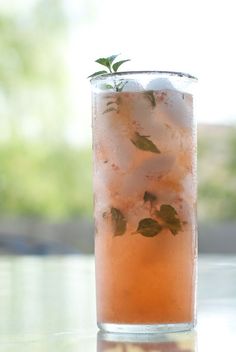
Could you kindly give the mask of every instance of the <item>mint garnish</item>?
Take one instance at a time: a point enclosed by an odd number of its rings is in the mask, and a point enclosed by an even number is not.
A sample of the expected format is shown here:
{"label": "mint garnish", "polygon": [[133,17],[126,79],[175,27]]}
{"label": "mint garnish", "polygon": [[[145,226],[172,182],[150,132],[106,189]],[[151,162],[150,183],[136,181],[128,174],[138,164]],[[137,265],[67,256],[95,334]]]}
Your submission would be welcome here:
{"label": "mint garnish", "polygon": [[127,224],[126,220],[124,216],[120,210],[116,208],[112,207],[111,210],[112,221],[113,225],[114,235],[117,236],[123,235],[125,233]]}
{"label": "mint garnish", "polygon": [[103,110],[103,114],[114,111],[114,112],[118,112],[118,110],[114,107],[111,107],[107,108],[104,112]]}
{"label": "mint garnish", "polygon": [[153,108],[154,107],[156,106],[156,100],[154,94],[154,92],[152,91],[146,91],[145,93],[144,91],[144,96],[149,100]]}
{"label": "mint garnish", "polygon": [[[138,225],[137,232],[147,237],[153,237],[161,232],[164,228],[168,228],[173,235],[176,235],[182,229],[180,219],[176,216],[178,215],[175,209],[170,205],[166,204],[162,204],[160,208],[160,210],[155,210],[155,214],[161,223],[151,218],[147,218],[140,220]],[[147,192],[145,192],[144,199],[149,200],[154,200],[154,198]]]}
{"label": "mint garnish", "polygon": [[[101,65],[106,67],[106,70],[98,71],[89,76],[88,78],[93,78],[98,76],[102,76],[105,74],[111,74],[116,73],[121,65],[128,61],[130,61],[130,59],[129,59],[118,61],[114,63],[115,59],[119,56],[119,54],[117,55],[113,55],[106,58],[100,58],[94,61],[97,63]],[[113,82],[114,82],[114,86],[109,84],[110,85],[104,85],[104,88],[110,89],[114,89],[117,92],[121,92],[127,82],[126,80],[120,79],[118,81],[114,79]]]}
{"label": "mint garnish", "polygon": [[150,192],[146,191],[145,191],[143,199],[144,199],[144,202],[148,202],[148,200],[151,204],[157,200],[157,196],[154,194]]}
{"label": "mint garnish", "polygon": [[141,234],[146,237],[153,237],[161,232],[162,228],[160,224],[155,220],[154,220],[151,218],[145,218],[141,220],[140,221],[138,225],[137,232]]}
{"label": "mint garnish", "polygon": [[118,96],[118,98],[114,100],[109,100],[106,105],[107,107],[103,112],[103,114],[113,111],[116,111],[114,112],[119,113],[120,109],[119,111],[119,106],[121,102],[121,100]]}
{"label": "mint garnish", "polygon": [[135,134],[131,141],[137,148],[142,150],[145,151],[149,151],[155,153],[160,153],[160,151],[156,146],[149,138],[149,136],[143,136],[141,135],[137,132],[135,132]]}
{"label": "mint garnish", "polygon": [[128,61],[130,61],[130,59],[122,60],[115,63],[113,63],[115,59],[119,56],[119,54],[117,55],[113,55],[106,58],[100,58],[96,60],[95,61],[95,62],[101,64],[99,65],[105,66],[107,70],[98,71],[89,76],[88,78],[96,77],[97,76],[106,74],[111,73],[116,73],[119,67],[123,64]]}
{"label": "mint garnish", "polygon": [[181,230],[181,224],[180,219],[176,216],[178,215],[176,211],[172,206],[167,204],[163,204],[162,206],[161,204],[160,211],[156,210],[155,215],[160,218],[164,222],[164,226],[168,228],[171,232],[174,236],[175,235]]}
{"label": "mint garnish", "polygon": [[[172,234],[175,235],[182,230],[181,222],[176,211],[174,207],[168,204],[163,204],[160,206],[160,210],[155,210],[153,214],[157,219],[149,218],[144,218],[139,221],[137,229],[135,233],[139,233],[146,237],[153,237],[157,235],[165,229],[169,229]],[[113,229],[114,236],[118,236],[122,235],[126,232],[127,226],[127,221],[124,215],[119,209],[112,207],[110,212],[105,212],[103,214],[103,218],[106,219],[110,213],[112,221]],[[156,195],[146,191],[144,194],[144,202],[150,201],[151,205],[153,206],[152,202],[154,202],[158,199]],[[182,222],[182,224],[186,224],[186,222]]]}

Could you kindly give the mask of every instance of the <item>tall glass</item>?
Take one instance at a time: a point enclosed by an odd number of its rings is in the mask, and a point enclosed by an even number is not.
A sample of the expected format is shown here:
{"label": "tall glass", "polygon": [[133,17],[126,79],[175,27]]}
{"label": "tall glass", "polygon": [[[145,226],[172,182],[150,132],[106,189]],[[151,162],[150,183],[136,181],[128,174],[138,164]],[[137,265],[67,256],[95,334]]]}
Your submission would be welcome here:
{"label": "tall glass", "polygon": [[189,330],[194,327],[195,319],[196,266],[197,256],[196,211],[196,129],[193,113],[193,89],[196,82],[195,78],[187,74],[172,72],[128,72],[102,76],[92,79],[94,175],[94,212],[96,232],[95,238],[97,313],[98,327],[109,332],[148,332]]}

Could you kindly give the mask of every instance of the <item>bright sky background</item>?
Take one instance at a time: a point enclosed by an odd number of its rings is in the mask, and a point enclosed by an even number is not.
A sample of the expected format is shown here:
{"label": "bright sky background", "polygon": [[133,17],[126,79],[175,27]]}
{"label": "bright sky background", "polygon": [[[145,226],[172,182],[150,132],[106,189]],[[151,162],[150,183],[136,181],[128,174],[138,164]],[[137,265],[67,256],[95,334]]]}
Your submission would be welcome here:
{"label": "bright sky background", "polygon": [[[99,65],[93,62],[99,57],[122,53],[122,58],[130,58],[131,62],[124,65],[124,70],[170,70],[187,72],[196,75],[199,79],[196,109],[196,114],[199,122],[227,124],[236,122],[236,56],[235,41],[236,25],[235,0],[147,0],[143,1],[133,0],[64,0],[64,5],[70,20],[70,33],[65,53],[71,81],[69,92],[71,107],[71,123],[68,132],[69,138],[78,144],[91,143],[91,113],[90,84],[86,77],[90,74],[99,69]],[[10,0],[19,5],[18,12],[22,7],[22,3],[29,4],[36,0]]]}
{"label": "bright sky background", "polygon": [[124,65],[124,70],[171,70],[187,72],[196,75],[199,79],[196,114],[199,122],[224,124],[236,122],[236,60],[235,37],[236,30],[235,9],[235,1],[226,0],[222,1],[166,0],[147,0],[143,1],[121,0],[117,1],[105,0],[80,0],[80,6],[76,0],[66,0],[72,22],[70,49],[68,53],[68,62],[71,68],[72,86],[76,121],[70,132],[72,137],[78,139],[79,130],[79,143],[88,142],[90,135],[90,86],[85,77],[98,69],[99,65],[93,62],[96,58],[122,52],[124,58],[131,58],[131,62]]}

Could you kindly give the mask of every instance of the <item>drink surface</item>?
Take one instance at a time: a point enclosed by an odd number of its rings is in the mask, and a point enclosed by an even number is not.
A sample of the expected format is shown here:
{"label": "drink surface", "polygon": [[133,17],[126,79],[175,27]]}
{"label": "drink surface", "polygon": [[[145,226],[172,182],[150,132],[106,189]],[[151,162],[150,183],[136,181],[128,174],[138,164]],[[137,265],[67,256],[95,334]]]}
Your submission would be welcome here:
{"label": "drink surface", "polygon": [[195,211],[196,201],[195,130],[193,122],[193,104],[191,95],[172,89],[159,89],[159,90],[124,92],[102,92],[93,94],[93,124],[95,217],[96,233],[95,239],[97,298],[97,313],[99,322],[132,324],[154,324],[192,322],[194,318],[195,287],[196,227]]}

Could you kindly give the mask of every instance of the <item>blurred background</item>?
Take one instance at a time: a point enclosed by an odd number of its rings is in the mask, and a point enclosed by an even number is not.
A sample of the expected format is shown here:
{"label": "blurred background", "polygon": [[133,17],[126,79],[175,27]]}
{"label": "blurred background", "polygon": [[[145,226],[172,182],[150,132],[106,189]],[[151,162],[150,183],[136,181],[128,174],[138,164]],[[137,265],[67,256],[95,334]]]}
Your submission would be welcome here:
{"label": "blurred background", "polygon": [[0,219],[0,254],[32,254],[93,253],[91,135],[91,111],[90,84],[86,77],[99,68],[93,61],[100,57],[119,53],[132,60],[123,67],[127,70],[169,70],[189,72],[199,78],[196,106],[196,113],[198,120],[198,204],[200,253],[236,253],[236,105],[235,101],[236,53],[232,48],[236,29],[233,1],[216,2],[210,1],[202,3],[191,0],[169,1],[147,0],[143,2],[121,0],[117,2],[101,0],[10,0],[0,2]]}

